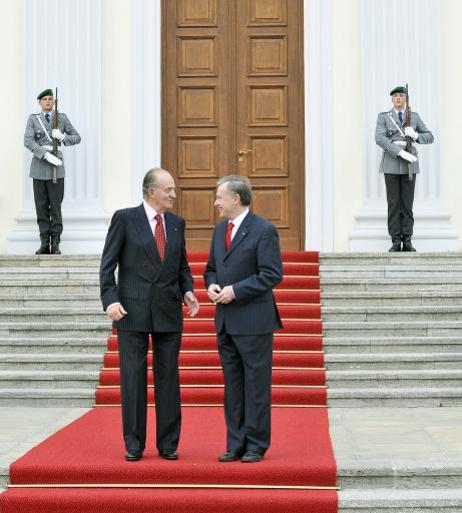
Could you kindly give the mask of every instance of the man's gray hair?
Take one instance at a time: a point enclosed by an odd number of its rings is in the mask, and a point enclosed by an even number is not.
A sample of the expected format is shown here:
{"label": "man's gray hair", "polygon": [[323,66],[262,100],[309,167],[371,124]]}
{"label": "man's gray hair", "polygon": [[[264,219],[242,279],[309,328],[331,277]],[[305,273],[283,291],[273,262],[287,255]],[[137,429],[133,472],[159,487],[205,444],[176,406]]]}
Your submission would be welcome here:
{"label": "man's gray hair", "polygon": [[146,197],[148,194],[148,189],[150,188],[156,191],[157,185],[157,175],[166,172],[163,168],[153,168],[148,170],[145,175],[143,179],[142,187],[143,197]]}
{"label": "man's gray hair", "polygon": [[227,189],[230,194],[238,194],[240,198],[241,204],[244,206],[249,206],[251,202],[252,198],[252,189],[250,181],[247,177],[239,175],[229,175],[219,179],[217,182],[217,186],[227,183]]}

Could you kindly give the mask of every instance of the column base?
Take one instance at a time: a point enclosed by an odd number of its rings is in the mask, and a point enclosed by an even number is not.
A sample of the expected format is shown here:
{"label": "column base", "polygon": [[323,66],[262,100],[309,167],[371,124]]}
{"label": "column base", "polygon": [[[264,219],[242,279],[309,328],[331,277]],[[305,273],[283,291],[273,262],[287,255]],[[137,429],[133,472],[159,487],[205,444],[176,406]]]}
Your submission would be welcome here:
{"label": "column base", "polygon": [[[63,254],[101,254],[105,240],[110,217],[105,212],[84,212],[67,210],[63,209],[63,232],[61,239],[60,247]],[[40,243],[39,233],[35,213],[31,212],[23,212],[16,217],[17,224],[7,236],[6,249],[6,254],[16,254],[20,255],[29,254],[34,254]]]}
{"label": "column base", "polygon": [[[450,223],[450,215],[437,208],[420,207],[417,205],[414,210],[415,216],[413,243],[417,251],[430,252],[437,252],[460,251],[461,245],[458,232]],[[355,216],[357,225],[351,230],[349,248],[351,252],[381,252],[388,251],[391,241],[387,228],[387,215],[385,209],[370,208],[361,209]]]}

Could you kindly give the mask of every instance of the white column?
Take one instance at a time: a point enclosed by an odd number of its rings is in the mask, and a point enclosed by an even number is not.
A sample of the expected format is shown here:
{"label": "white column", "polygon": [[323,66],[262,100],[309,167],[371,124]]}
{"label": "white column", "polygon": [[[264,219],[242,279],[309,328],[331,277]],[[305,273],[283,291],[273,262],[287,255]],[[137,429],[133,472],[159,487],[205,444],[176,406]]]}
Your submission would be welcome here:
{"label": "white column", "polygon": [[436,137],[433,145],[418,145],[421,174],[417,175],[414,209],[415,218],[414,239],[418,250],[441,251],[456,250],[458,234],[451,224],[449,215],[443,205],[440,191],[441,175],[440,147],[441,41],[440,2],[436,0],[387,0],[361,0],[361,30],[362,88],[361,95],[364,119],[358,121],[358,139],[362,141],[363,153],[363,205],[356,215],[357,225],[350,234],[350,250],[355,251],[384,251],[390,244],[387,228],[386,198],[383,175],[378,173],[382,151],[375,143],[374,136],[377,113],[391,109],[389,92],[394,86],[409,83],[410,100],[411,108],[420,114],[424,121]]}
{"label": "white column", "polygon": [[133,143],[132,160],[133,164],[132,181],[132,200],[134,205],[139,204],[142,199],[141,185],[144,174],[151,168],[160,166],[161,162],[161,51],[162,44],[161,31],[161,2],[149,0],[133,0],[133,88],[134,94],[133,125]]}
{"label": "white column", "polygon": [[[39,2],[32,0],[25,0],[25,54],[24,127],[29,113],[39,112],[36,96],[42,89],[58,87],[59,110],[67,114],[82,138],[80,145],[63,148],[66,169],[65,188],[65,198],[63,204],[63,222],[64,228],[61,247],[64,253],[96,253],[101,251],[106,233],[108,217],[103,210],[101,177],[101,0],[43,0]],[[39,241],[32,190],[32,180],[28,178],[31,154],[24,149],[23,184],[23,209],[16,217],[17,224],[8,236],[7,253],[33,253]]]}
{"label": "white column", "polygon": [[334,171],[332,146],[323,142],[332,140],[333,124],[332,65],[332,0],[304,0],[305,111],[305,181],[306,213],[306,248],[311,250],[330,251],[334,250],[334,186],[333,181]]}

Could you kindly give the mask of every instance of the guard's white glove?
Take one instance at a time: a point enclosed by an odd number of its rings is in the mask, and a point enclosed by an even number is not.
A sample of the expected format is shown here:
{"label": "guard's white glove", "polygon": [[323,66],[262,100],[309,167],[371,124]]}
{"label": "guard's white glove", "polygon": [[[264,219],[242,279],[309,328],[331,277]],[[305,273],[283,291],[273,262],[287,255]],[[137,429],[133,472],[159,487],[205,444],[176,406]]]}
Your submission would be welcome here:
{"label": "guard's white glove", "polygon": [[399,140],[397,141],[393,141],[393,143],[398,145],[402,147],[405,147],[407,145],[406,141],[403,141]]}
{"label": "guard's white glove", "polygon": [[417,157],[416,157],[410,153],[404,150],[401,150],[398,155],[398,156],[407,161],[411,163],[413,163],[417,161],[418,160]]}
{"label": "guard's white glove", "polygon": [[419,134],[415,131],[413,127],[409,126],[407,127],[405,127],[405,136],[411,137],[414,141],[418,139]]}
{"label": "guard's white glove", "polygon": [[64,134],[57,128],[56,128],[52,130],[52,137],[59,140],[59,142],[63,142],[65,138],[65,134]]}
{"label": "guard's white glove", "polygon": [[44,156],[44,159],[48,161],[51,164],[55,166],[61,166],[63,161],[52,154],[48,152],[46,152]]}
{"label": "guard's white glove", "polygon": [[50,145],[45,145],[41,147],[45,148],[48,151],[52,151],[53,149],[54,148]]}

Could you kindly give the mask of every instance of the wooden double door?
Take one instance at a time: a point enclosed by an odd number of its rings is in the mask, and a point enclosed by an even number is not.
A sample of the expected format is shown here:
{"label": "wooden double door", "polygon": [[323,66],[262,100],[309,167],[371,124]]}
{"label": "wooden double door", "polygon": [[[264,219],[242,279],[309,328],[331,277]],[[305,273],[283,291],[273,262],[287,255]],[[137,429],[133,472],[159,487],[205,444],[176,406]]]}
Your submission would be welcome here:
{"label": "wooden double door", "polygon": [[162,166],[171,172],[177,184],[177,212],[187,220],[187,245],[189,250],[208,250],[212,231],[219,219],[214,204],[216,182],[222,175],[235,174],[247,176],[251,181],[254,193],[252,209],[275,224],[278,229],[283,249],[302,249],[304,242],[304,137],[302,0],[163,0],[162,111]]}

